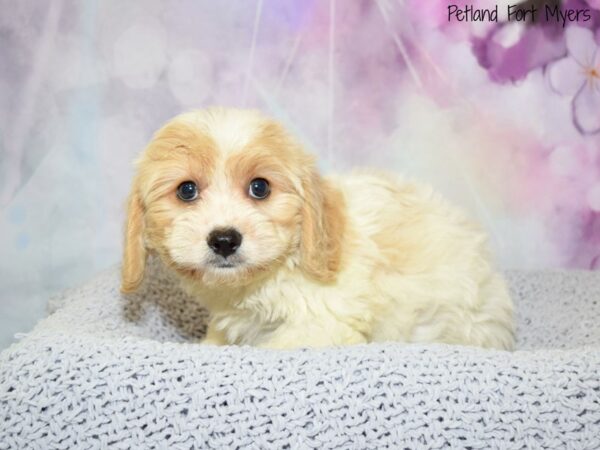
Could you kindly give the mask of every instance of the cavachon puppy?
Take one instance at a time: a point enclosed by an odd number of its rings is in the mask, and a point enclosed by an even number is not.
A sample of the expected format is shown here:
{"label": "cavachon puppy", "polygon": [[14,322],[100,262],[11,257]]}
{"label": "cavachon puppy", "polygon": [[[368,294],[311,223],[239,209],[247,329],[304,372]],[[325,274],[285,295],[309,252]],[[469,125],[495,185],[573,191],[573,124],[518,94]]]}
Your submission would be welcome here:
{"label": "cavachon puppy", "polygon": [[205,343],[218,345],[235,344],[275,348],[314,347],[384,341],[460,344],[510,350],[514,343],[512,303],[502,277],[492,269],[484,233],[429,188],[384,174],[363,172],[337,177],[321,177],[312,158],[281,125],[255,111],[217,108],[187,113],[173,119],[157,132],[139,160],[129,202],[122,272],[122,292],[133,292],[142,282],[147,252],[155,253],[180,279],[184,288],[211,312]]}

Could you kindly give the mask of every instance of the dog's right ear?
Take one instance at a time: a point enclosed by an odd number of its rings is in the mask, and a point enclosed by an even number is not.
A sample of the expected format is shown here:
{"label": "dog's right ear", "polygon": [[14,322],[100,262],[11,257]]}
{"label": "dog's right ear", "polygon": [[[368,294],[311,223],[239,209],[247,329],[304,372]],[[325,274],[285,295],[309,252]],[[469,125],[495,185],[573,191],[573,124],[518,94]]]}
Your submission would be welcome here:
{"label": "dog's right ear", "polygon": [[135,291],[139,286],[143,279],[146,261],[146,250],[144,242],[144,209],[138,189],[137,182],[134,182],[132,191],[129,197],[128,204],[127,218],[125,231],[122,267],[122,277],[121,292],[128,293]]}

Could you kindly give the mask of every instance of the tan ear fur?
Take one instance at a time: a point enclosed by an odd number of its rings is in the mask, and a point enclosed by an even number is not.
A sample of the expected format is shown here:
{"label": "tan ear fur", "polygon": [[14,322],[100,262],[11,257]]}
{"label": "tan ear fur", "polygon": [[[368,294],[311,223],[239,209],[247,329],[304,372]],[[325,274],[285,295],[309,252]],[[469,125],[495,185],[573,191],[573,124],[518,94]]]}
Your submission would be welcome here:
{"label": "tan ear fur", "polygon": [[327,282],[335,280],[341,264],[342,243],[346,227],[345,206],[342,194],[329,183],[321,178],[317,173],[313,173],[303,184],[305,191],[305,200],[302,212],[302,232],[300,248],[301,256],[301,268],[311,276],[320,281]]}
{"label": "tan ear fur", "polygon": [[135,182],[128,201],[128,208],[126,225],[124,243],[124,248],[122,266],[122,277],[121,292],[126,293],[135,291],[139,286],[143,279],[146,261],[146,252],[143,235],[144,233],[144,212],[142,202]]}

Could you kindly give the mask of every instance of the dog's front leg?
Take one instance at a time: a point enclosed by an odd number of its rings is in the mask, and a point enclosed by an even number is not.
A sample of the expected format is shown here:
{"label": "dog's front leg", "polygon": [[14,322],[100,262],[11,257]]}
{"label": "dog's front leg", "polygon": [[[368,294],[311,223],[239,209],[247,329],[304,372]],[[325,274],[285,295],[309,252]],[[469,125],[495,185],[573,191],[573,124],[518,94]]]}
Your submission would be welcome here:
{"label": "dog's front leg", "polygon": [[206,335],[201,342],[202,344],[215,345],[219,346],[228,344],[225,333],[221,330],[218,330],[212,321],[210,321],[207,327]]}
{"label": "dog's front leg", "polygon": [[363,334],[344,325],[336,326],[334,325],[330,328],[320,327],[313,324],[306,324],[306,326],[295,325],[295,326],[284,325],[260,340],[255,345],[262,348],[281,349],[310,348],[326,347],[342,345],[349,345],[367,343],[368,339]]}

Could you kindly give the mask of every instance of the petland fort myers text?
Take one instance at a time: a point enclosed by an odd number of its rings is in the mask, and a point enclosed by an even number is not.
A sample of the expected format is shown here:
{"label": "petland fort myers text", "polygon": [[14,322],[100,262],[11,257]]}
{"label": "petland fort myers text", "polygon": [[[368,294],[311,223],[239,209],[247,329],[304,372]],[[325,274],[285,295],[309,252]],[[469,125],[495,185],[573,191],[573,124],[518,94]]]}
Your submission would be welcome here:
{"label": "petland fort myers text", "polygon": [[[507,5],[505,20],[512,22],[521,22],[536,23],[542,21],[550,23],[553,22],[565,27],[569,22],[588,22],[593,18],[589,9],[570,9],[562,8],[558,5],[553,3],[540,6],[525,3],[527,4],[521,4]],[[476,8],[472,5],[460,5],[452,4],[448,6],[448,21],[467,22],[498,22],[501,13],[498,5],[492,8]]]}

